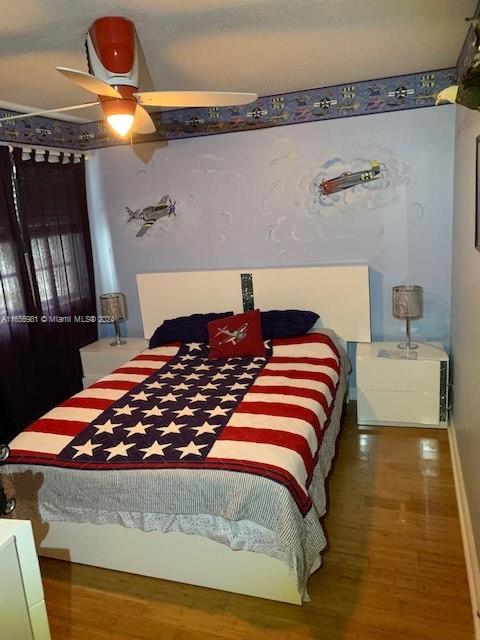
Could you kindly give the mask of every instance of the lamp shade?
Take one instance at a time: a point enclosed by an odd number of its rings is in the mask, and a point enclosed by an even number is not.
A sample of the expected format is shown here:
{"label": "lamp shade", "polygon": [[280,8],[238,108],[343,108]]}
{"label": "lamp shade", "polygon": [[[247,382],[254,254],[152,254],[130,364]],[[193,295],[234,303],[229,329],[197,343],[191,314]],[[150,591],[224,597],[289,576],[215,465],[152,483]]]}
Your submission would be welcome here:
{"label": "lamp shade", "polygon": [[392,311],[393,317],[400,319],[414,319],[421,318],[423,313],[423,289],[421,286],[413,285],[402,285],[393,287],[392,292]]}
{"label": "lamp shade", "polygon": [[101,310],[103,316],[109,317],[111,322],[125,320],[127,319],[127,308],[125,295],[122,293],[108,293],[100,296]]}

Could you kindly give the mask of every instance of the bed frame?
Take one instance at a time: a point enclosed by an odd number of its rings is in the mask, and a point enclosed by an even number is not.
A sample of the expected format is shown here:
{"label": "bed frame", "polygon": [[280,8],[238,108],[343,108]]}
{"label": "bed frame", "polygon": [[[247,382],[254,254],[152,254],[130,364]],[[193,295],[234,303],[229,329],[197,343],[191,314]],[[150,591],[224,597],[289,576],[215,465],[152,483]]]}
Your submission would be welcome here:
{"label": "bed frame", "polygon": [[[343,341],[370,342],[370,315],[368,266],[343,266],[241,270],[149,273],[136,275],[145,337],[149,338],[164,319],[200,312],[232,310],[236,312],[251,308],[272,309],[310,309],[320,314],[322,326],[333,328]],[[295,579],[283,562],[262,554],[245,551],[233,551],[224,545],[202,537],[173,532],[146,532],[114,525],[98,525],[61,522],[42,523],[33,521],[40,555],[139,574],[297,604],[303,603]]]}

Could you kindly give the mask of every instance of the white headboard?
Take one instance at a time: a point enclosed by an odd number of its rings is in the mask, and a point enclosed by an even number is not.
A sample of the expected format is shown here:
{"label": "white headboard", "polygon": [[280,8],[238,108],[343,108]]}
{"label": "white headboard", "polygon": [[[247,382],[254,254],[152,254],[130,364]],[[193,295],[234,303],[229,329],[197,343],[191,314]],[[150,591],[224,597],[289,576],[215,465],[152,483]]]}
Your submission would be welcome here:
{"label": "white headboard", "polygon": [[370,307],[368,266],[347,266],[313,267],[182,272],[171,272],[136,274],[145,338],[149,339],[156,329],[165,319],[197,313],[232,311],[238,313],[243,311],[242,284],[241,274],[252,274],[254,307],[262,310],[277,309],[304,309],[314,311],[320,315],[322,326],[334,329],[339,337],[345,341],[360,342],[370,342]]}

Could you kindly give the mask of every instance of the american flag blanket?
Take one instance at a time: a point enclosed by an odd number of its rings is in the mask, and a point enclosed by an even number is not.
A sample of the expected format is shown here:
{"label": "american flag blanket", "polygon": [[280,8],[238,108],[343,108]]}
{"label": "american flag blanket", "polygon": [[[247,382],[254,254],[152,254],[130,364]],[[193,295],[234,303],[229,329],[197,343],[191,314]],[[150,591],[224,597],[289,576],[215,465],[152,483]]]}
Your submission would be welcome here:
{"label": "american flag blanket", "polygon": [[340,356],[330,337],[323,334],[312,334],[292,339],[273,341],[273,346],[268,345],[266,357],[208,360],[208,345],[196,343],[174,345],[153,349],[137,357],[99,382],[66,401],[30,426],[12,442],[9,464],[29,463],[92,470],[156,468],[222,469],[262,475],[287,486],[303,515],[311,508],[311,501],[308,491],[324,431],[327,425],[339,378]]}
{"label": "american flag blanket", "polygon": [[[336,392],[341,376],[341,354],[330,334],[321,332],[290,339],[274,340],[268,346],[265,358],[231,358],[227,360],[208,360],[208,345],[194,343],[168,345],[143,352],[120,368],[52,410],[21,433],[10,444],[11,454],[6,465],[0,471],[14,479],[24,472],[41,470],[44,480],[39,499],[51,519],[93,520],[91,516],[74,516],[75,510],[91,514],[97,507],[103,514],[115,511],[169,514],[212,514],[232,521],[249,520],[281,533],[282,543],[297,546],[300,523],[309,516],[319,528],[318,515],[314,515],[315,490],[312,484],[323,439],[328,429]],[[286,504],[290,514],[280,513]]]}

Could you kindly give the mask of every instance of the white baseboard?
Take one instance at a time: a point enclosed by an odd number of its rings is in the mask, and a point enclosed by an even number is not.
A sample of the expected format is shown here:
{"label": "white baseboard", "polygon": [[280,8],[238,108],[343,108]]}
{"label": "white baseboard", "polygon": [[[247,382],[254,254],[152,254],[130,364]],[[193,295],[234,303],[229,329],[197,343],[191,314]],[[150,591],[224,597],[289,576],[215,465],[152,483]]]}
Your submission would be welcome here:
{"label": "white baseboard", "polygon": [[449,440],[455,486],[461,529],[466,564],[472,608],[474,623],[475,639],[480,640],[480,620],[477,614],[480,609],[480,574],[479,561],[476,550],[471,520],[469,507],[466,494],[463,475],[459,453],[454,422],[452,420],[448,428]]}

